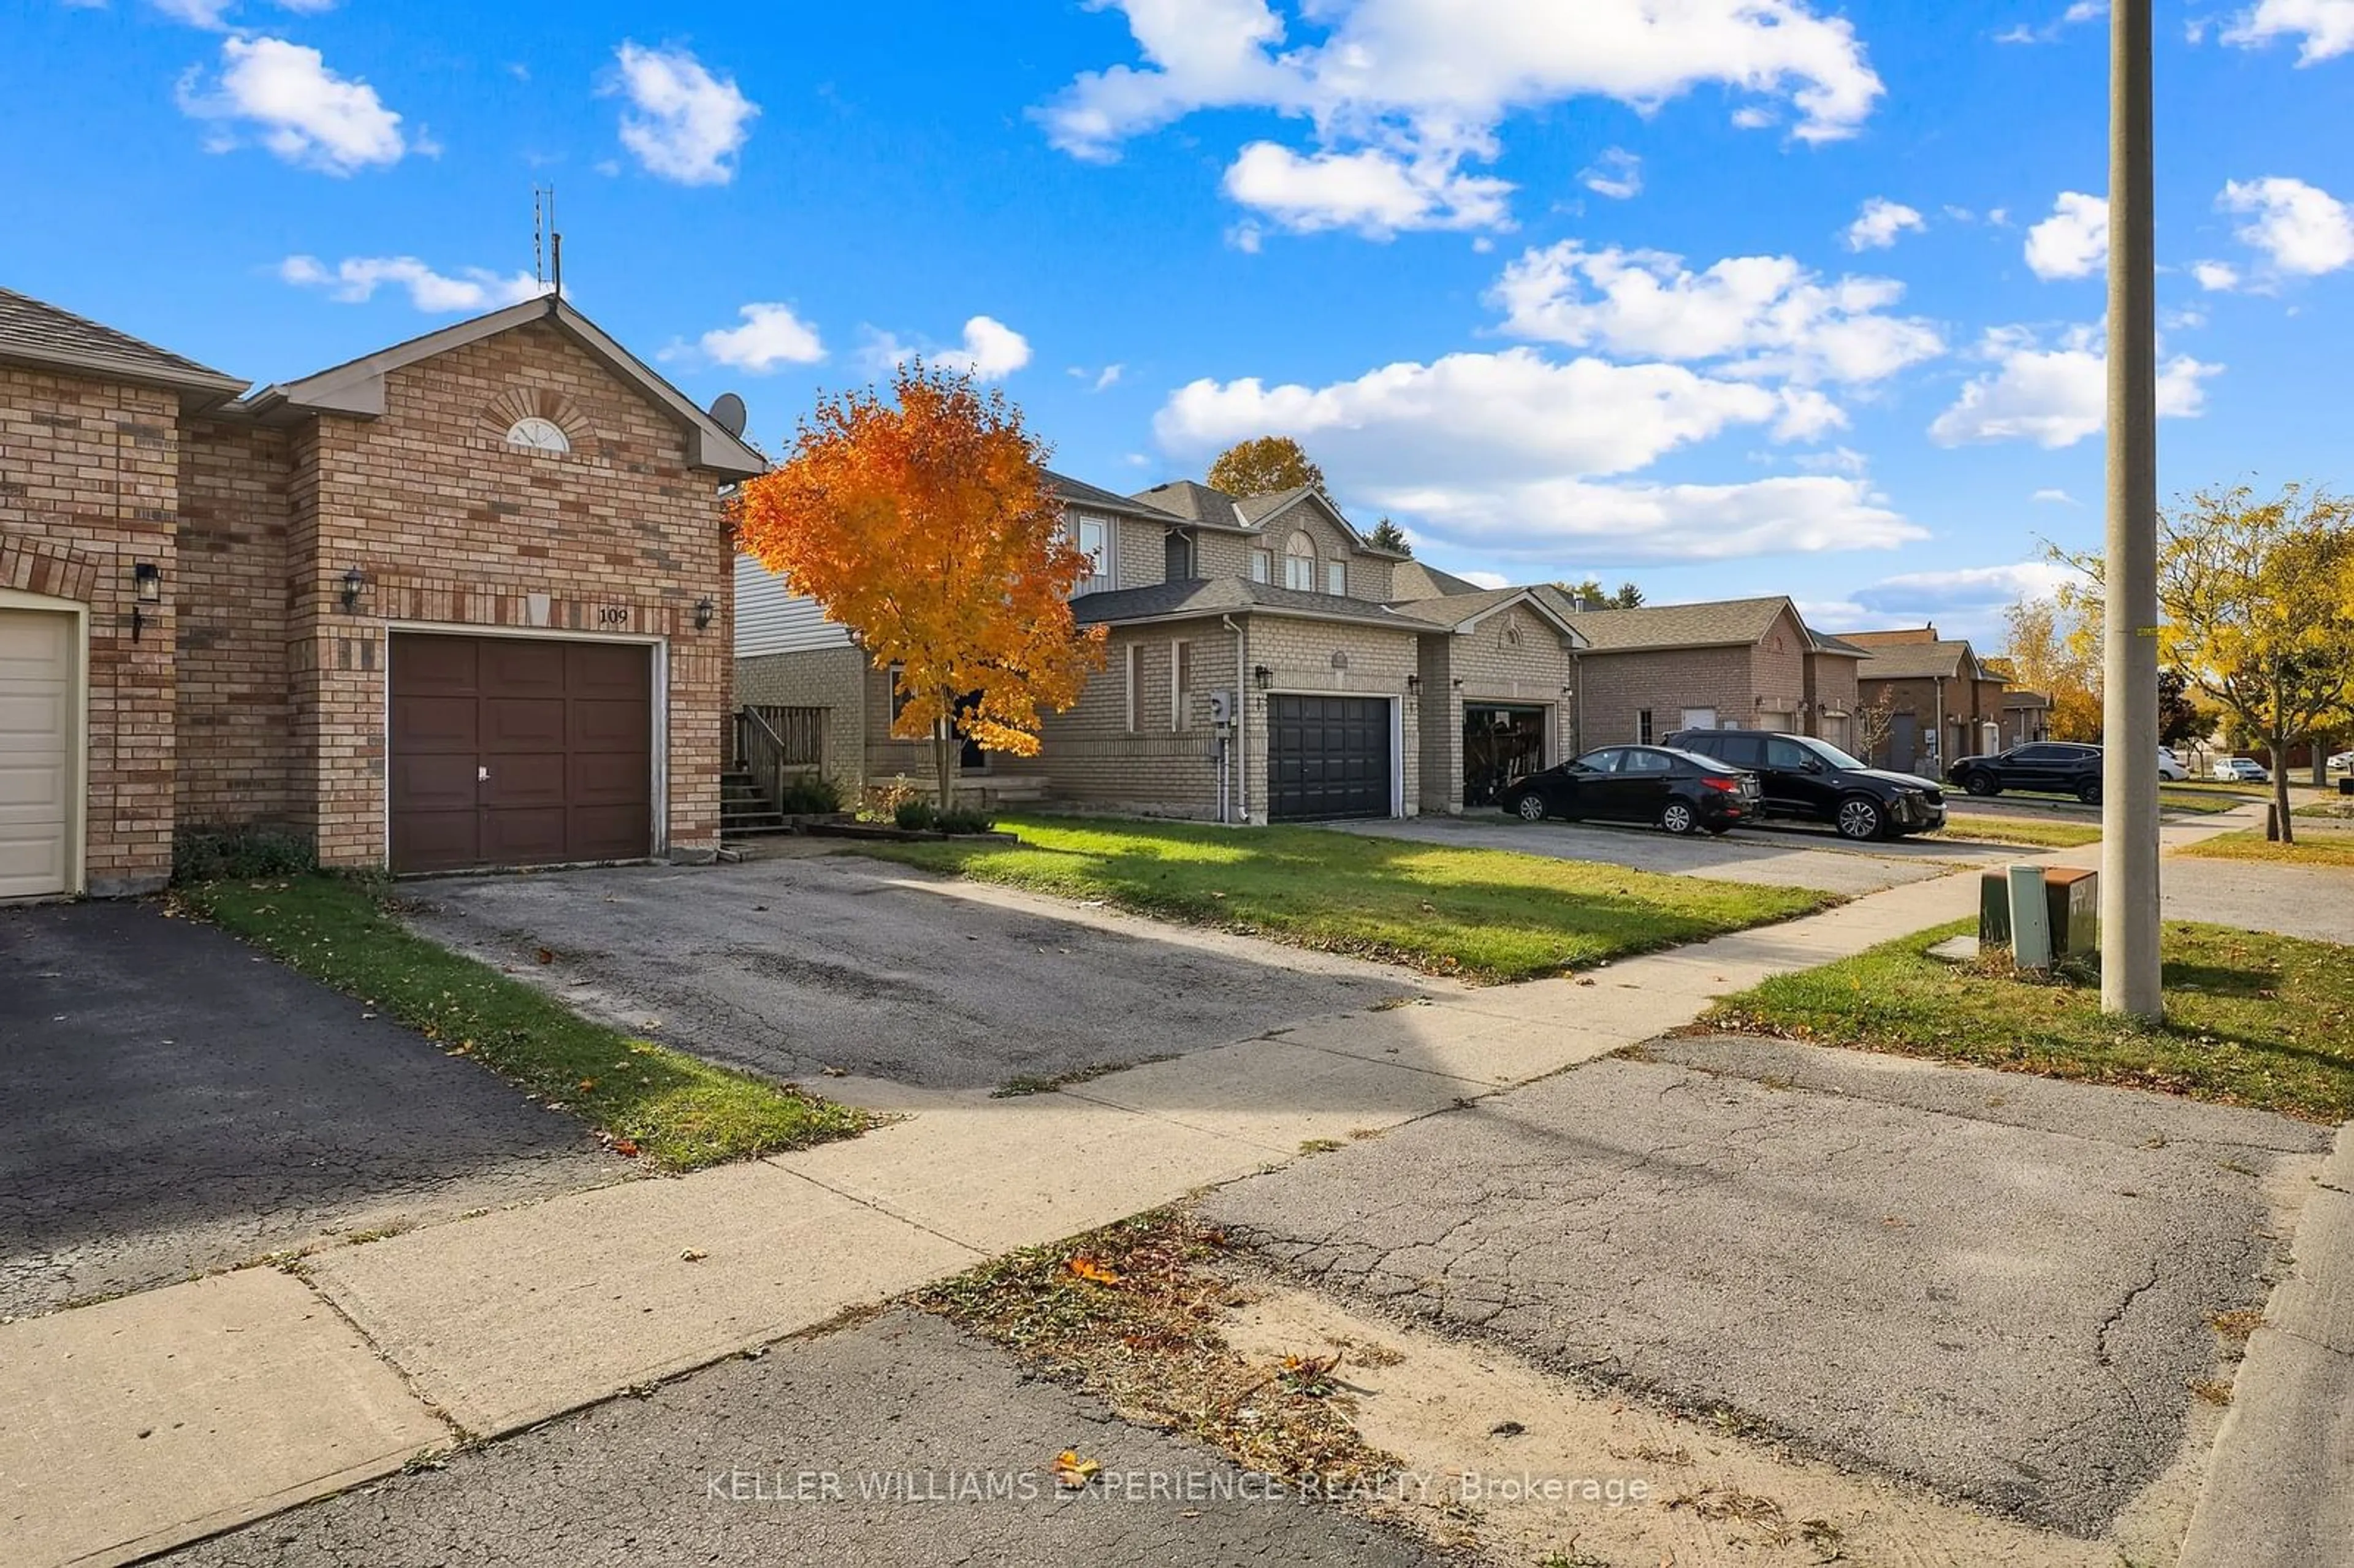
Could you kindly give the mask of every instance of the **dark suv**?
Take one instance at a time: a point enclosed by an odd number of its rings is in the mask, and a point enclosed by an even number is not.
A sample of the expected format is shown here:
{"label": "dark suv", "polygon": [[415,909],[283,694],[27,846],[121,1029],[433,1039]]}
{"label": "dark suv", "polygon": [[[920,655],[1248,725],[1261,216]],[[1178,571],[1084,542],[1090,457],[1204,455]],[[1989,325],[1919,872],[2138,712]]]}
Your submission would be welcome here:
{"label": "dark suv", "polygon": [[2101,801],[2103,753],[2098,746],[2054,742],[2029,743],[1995,755],[1966,757],[1953,762],[1946,776],[1974,796],[1992,796],[2009,790],[2068,794],[2088,804]]}
{"label": "dark suv", "polygon": [[1758,776],[1766,816],[1829,823],[1847,838],[1861,841],[1905,836],[1943,827],[1946,816],[1943,792],[1932,779],[1880,770],[1820,739],[1757,730],[1681,730],[1667,737],[1667,745],[1709,756]]}

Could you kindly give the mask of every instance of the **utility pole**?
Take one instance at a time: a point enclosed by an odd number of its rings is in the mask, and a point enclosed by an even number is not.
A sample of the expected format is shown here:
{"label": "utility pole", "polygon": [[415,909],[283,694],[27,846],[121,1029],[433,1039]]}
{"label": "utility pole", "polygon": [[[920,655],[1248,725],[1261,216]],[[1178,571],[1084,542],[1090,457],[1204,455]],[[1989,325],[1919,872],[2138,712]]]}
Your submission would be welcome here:
{"label": "utility pole", "polygon": [[2111,113],[2107,338],[2103,832],[2100,896],[2103,1012],[2154,1021],[2163,1016],[2159,916],[2156,417],[2152,39],[2151,0],[2115,0],[2111,8]]}

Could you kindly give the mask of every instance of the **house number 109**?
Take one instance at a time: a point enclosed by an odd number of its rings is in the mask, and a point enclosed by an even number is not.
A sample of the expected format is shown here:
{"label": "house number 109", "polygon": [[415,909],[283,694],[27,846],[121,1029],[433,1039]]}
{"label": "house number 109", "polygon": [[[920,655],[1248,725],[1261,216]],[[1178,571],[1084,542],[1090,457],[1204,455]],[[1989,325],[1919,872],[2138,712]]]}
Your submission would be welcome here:
{"label": "house number 109", "polygon": [[630,610],[623,607],[601,607],[597,612],[598,622],[602,625],[610,626],[624,624],[630,620]]}

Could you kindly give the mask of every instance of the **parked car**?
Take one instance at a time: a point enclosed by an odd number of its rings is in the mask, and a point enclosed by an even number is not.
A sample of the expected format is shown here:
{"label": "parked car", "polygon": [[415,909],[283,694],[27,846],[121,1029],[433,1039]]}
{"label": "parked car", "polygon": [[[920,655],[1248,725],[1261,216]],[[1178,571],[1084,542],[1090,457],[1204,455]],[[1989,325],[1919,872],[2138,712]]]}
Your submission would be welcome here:
{"label": "parked car", "polygon": [[1684,835],[1699,831],[1720,834],[1757,813],[1762,795],[1755,777],[1691,751],[1654,745],[1603,747],[1519,780],[1503,792],[1499,804],[1525,820],[1585,819],[1654,822],[1670,833]]}
{"label": "parked car", "polygon": [[2270,781],[2269,770],[2252,758],[2242,757],[2218,758],[2213,764],[2211,776],[2213,781],[2253,783],[2265,783]]}
{"label": "parked car", "polygon": [[2326,766],[2327,771],[2340,773],[2354,773],[2354,750],[2333,755],[2327,759]]}
{"label": "parked car", "polygon": [[2102,748],[2096,746],[2057,742],[2039,742],[2020,746],[1998,754],[1966,757],[1956,760],[1947,770],[1947,778],[1975,796],[1992,796],[2009,790],[2072,795],[2085,803],[2098,803],[2102,790]]}
{"label": "parked car", "polygon": [[2190,770],[2170,747],[2161,747],[2158,753],[2158,770],[2161,781],[2175,782],[2187,781],[2190,777]]}
{"label": "parked car", "polygon": [[1693,729],[1676,732],[1664,738],[1667,746],[1707,756],[1758,777],[1764,816],[1829,823],[1847,838],[1862,841],[1928,832],[1945,825],[1945,793],[1934,780],[1876,768],[1821,739],[1755,730]]}

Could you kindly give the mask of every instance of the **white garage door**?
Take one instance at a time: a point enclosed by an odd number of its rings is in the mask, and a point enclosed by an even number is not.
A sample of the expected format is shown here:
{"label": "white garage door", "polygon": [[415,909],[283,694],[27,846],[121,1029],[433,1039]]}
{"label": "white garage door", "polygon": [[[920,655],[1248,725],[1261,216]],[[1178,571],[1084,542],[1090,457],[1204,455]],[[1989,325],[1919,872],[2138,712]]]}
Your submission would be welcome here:
{"label": "white garage door", "polygon": [[0,609],[0,899],[60,894],[69,888],[74,720],[74,620],[55,612]]}

